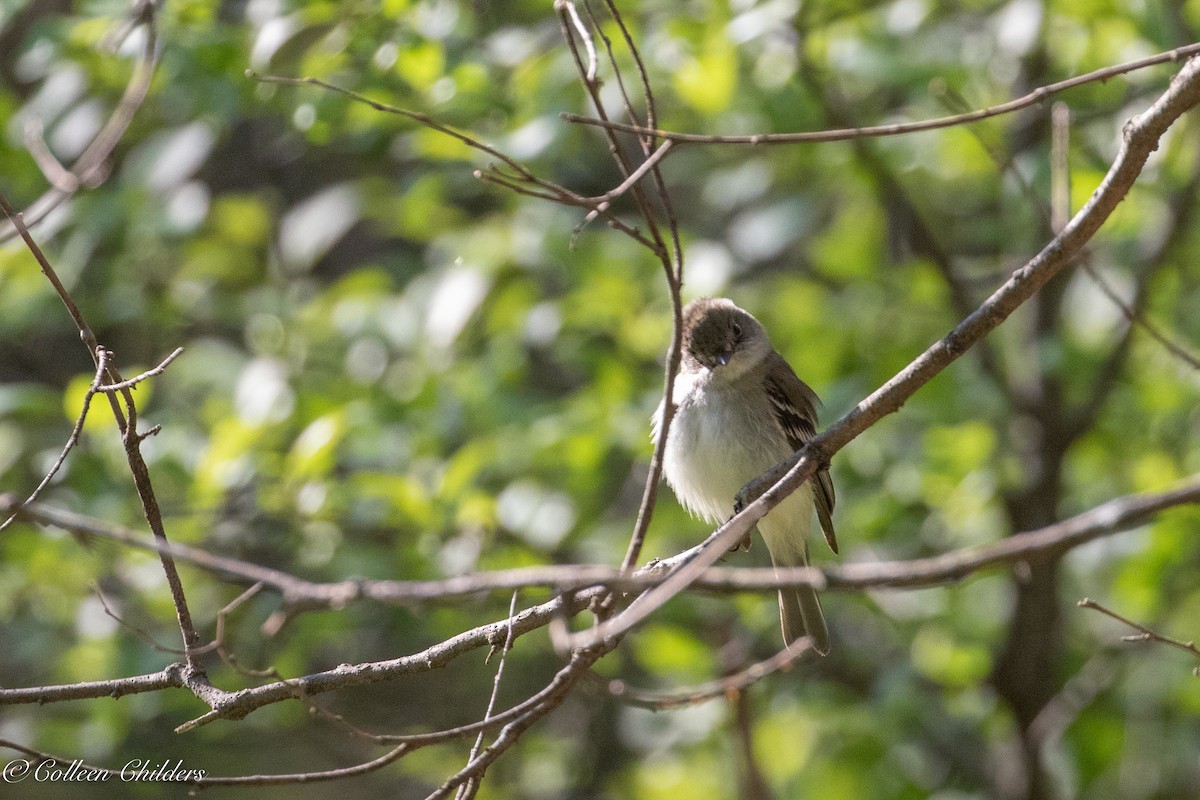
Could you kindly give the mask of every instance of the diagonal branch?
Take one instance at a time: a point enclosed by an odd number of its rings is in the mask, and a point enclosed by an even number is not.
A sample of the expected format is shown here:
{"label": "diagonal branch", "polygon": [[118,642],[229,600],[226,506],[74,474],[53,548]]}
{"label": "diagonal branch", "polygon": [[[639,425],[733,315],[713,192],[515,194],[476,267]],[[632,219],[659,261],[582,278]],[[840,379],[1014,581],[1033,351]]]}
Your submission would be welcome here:
{"label": "diagonal branch", "polygon": [[[1194,641],[1184,641],[1164,635],[1142,624],[1135,622],[1089,598],[1085,598],[1076,603],[1080,607],[1095,610],[1109,617],[1135,629],[1138,633],[1121,637],[1123,641],[1134,642],[1140,641],[1161,643],[1184,651],[1195,657],[1200,659],[1200,651]],[[1200,667],[1197,667],[1194,674],[1200,675]]]}
{"label": "diagonal branch", "polygon": [[810,640],[805,637],[778,651],[768,659],[756,662],[732,674],[692,687],[673,690],[669,692],[658,692],[631,687],[625,681],[616,679],[601,682],[612,696],[632,705],[656,711],[673,709],[702,703],[715,698],[740,694],[748,687],[769,674],[789,668],[812,649]]}
{"label": "diagonal branch", "polygon": [[[484,723],[493,718],[497,698],[508,655],[512,649],[514,636],[511,624],[503,646],[500,651],[499,661],[493,680],[492,691],[483,718]],[[471,775],[466,782],[460,785],[455,800],[470,800],[476,796],[483,777],[482,769],[478,774]],[[474,762],[479,755],[483,745],[484,731],[480,730],[468,756],[468,763]],[[511,620],[515,614],[518,591],[514,591],[511,598],[509,608],[509,619]]]}
{"label": "diagonal branch", "polygon": [[568,664],[559,674],[563,679],[555,692],[549,693],[543,701],[504,726],[491,745],[481,751],[460,771],[446,780],[440,787],[428,796],[427,800],[442,800],[458,787],[473,778],[479,776],[507,750],[515,744],[523,733],[536,722],[559,706],[573,687],[589,670],[594,663],[613,649],[620,641],[619,637],[595,647],[576,651]]}
{"label": "diagonal branch", "polygon": [[101,348],[98,352],[95,376],[82,401],[80,413],[66,442],[59,456],[43,478],[24,501],[14,504],[1,504],[10,506],[0,511],[9,515],[0,525],[0,532],[9,527],[16,519],[22,507],[35,501],[61,468],[71,451],[77,443],[83,429],[93,398],[97,392],[101,391],[103,378],[107,368],[109,353]]}
{"label": "diagonal branch", "polygon": [[561,185],[538,176],[523,164],[497,148],[471,135],[443,123],[428,115],[372,99],[360,93],[314,77],[292,77],[260,74],[248,69],[245,73],[246,77],[259,82],[289,86],[311,86],[335,93],[380,112],[402,117],[455,140],[472,149],[494,158],[510,169],[511,173],[502,170],[494,165],[475,171],[476,178],[505,188],[514,192],[566,206],[589,209],[589,219],[601,216],[610,227],[623,233],[658,255],[664,248],[657,236],[653,241],[611,212],[611,201],[633,187],[636,192],[636,181],[626,181],[616,189],[597,198],[585,197]]}
{"label": "diagonal branch", "polygon": [[1200,103],[1200,58],[1192,58],[1172,80],[1168,89],[1147,111],[1125,124],[1121,150],[1098,188],[1068,225],[1041,251],[951,331],[824,432],[812,439],[801,451],[746,487],[740,495],[753,496],[765,486],[770,487],[713,534],[692,561],[675,571],[662,585],[644,594],[619,615],[571,638],[574,646],[588,646],[628,631],[678,592],[685,588],[751,529],[766,513],[817,472],[835,453],[886,415],[896,412],[915,393],[989,333],[1063,269],[1100,228],[1128,192],[1164,133],[1181,115]]}
{"label": "diagonal branch", "polygon": [[[138,432],[135,403],[132,394],[132,386],[137,380],[125,382],[116,367],[111,353],[99,344],[77,305],[25,225],[22,215],[14,211],[4,196],[0,193],[0,206],[66,307],[80,334],[81,340],[96,364],[98,374],[106,374],[114,391],[105,391],[120,432],[128,464],[146,520],[154,535],[160,560],[173,602],[187,661],[186,682],[196,695],[211,705],[220,701],[222,693],[211,685],[199,662],[200,644],[174,560],[171,554],[165,529],[147,465],[140,451],[141,442],[158,429],[154,428],[143,434]],[[97,386],[96,391],[102,391],[103,387]]]}
{"label": "diagonal branch", "polygon": [[[137,25],[144,26],[146,33],[141,55],[121,98],[107,122],[69,169],[59,164],[41,141],[29,148],[31,153],[53,186],[28,207],[25,213],[26,224],[34,226],[70,197],[82,186],[97,186],[106,176],[106,165],[137,112],[147,97],[157,64],[158,40],[155,5],[154,0],[136,0],[131,16],[117,38],[122,39]],[[13,223],[8,229],[0,229],[0,244],[22,234]]]}

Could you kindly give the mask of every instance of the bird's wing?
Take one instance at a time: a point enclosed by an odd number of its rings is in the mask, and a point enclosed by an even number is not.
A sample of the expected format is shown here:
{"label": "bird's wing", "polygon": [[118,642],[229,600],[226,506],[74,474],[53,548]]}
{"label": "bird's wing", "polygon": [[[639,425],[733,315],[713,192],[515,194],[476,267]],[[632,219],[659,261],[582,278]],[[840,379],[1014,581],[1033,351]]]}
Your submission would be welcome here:
{"label": "bird's wing", "polygon": [[[775,413],[775,418],[793,451],[797,451],[816,435],[817,407],[820,401],[814,391],[798,377],[781,355],[772,352],[765,375],[764,387]],[[835,531],[832,520],[832,514],[835,504],[835,495],[833,483],[826,467],[817,471],[813,492],[816,510],[825,540],[834,553],[838,552]]]}

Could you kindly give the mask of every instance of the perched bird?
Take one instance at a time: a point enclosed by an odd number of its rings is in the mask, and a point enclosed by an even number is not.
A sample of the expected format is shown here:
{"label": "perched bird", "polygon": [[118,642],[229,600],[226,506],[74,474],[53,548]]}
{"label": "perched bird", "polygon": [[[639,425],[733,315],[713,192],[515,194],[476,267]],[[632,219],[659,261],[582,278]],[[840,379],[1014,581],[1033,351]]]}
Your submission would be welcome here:
{"label": "perched bird", "polygon": [[[665,477],[685,509],[713,524],[724,523],[734,510],[735,497],[743,486],[801,448],[815,433],[818,398],[771,345],[764,327],[750,314],[725,298],[700,298],[683,308],[682,365],[674,385],[675,413],[668,434],[664,462]],[[807,540],[815,507],[825,539],[836,554],[837,545],[831,516],[836,499],[828,471],[824,468],[757,522],[775,567],[805,566],[808,562]],[[781,624],[786,645],[807,634],[815,650],[823,655],[829,650],[829,635],[816,592],[808,587],[779,591]],[[663,408],[661,404],[653,419],[653,438],[659,440]]]}

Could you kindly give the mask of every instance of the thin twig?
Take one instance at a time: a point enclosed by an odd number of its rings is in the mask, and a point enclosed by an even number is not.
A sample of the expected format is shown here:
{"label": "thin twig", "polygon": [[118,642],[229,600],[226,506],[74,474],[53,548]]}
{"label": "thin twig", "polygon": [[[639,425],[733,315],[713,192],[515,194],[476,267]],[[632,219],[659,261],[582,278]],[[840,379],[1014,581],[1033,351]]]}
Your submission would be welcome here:
{"label": "thin twig", "polygon": [[[598,81],[587,79],[588,66],[578,49],[575,22],[579,17],[574,11],[571,0],[556,0],[555,9],[560,19],[560,27],[577,66],[577,70],[597,116],[601,119],[609,119],[600,94]],[[661,235],[656,217],[642,188],[635,183],[632,194],[641,215],[646,224],[649,237],[655,244],[653,250],[662,259],[667,250]],[[623,178],[628,178],[634,170],[612,131],[606,130],[605,135],[609,143],[609,149],[615,163]],[[589,35],[584,37],[585,42],[592,42]]]}
{"label": "thin twig", "polygon": [[681,688],[666,692],[658,692],[629,686],[625,681],[616,679],[606,681],[605,687],[611,695],[630,704],[654,710],[668,710],[697,704],[743,691],[752,684],[775,672],[789,667],[811,650],[811,641],[806,636],[779,651],[769,658],[755,663],[733,674],[692,687]]}
{"label": "thin twig", "polygon": [[1098,70],[1041,87],[1021,97],[999,105],[966,113],[913,122],[820,131],[739,135],[699,134],[670,131],[565,113],[561,116],[567,121],[664,140],[690,143],[767,145],[843,141],[857,138],[902,135],[968,124],[1033,106],[1067,90],[1092,82],[1102,82],[1117,76],[1156,65],[1184,60],[1200,52],[1200,42],[1159,54]]}
{"label": "thin twig", "polygon": [[442,123],[426,114],[405,109],[370,98],[360,93],[314,77],[293,77],[261,74],[247,68],[244,73],[246,77],[257,82],[293,86],[314,86],[343,96],[381,112],[405,118],[456,140],[469,147],[498,159],[527,181],[547,188],[551,186],[567,194],[572,194],[567,190],[542,180],[521,163],[494,147],[466,133]]}
{"label": "thin twig", "polygon": [[569,0],[555,0],[554,6],[556,10],[565,10],[574,27],[584,44],[588,57],[586,69],[583,76],[588,83],[595,83],[597,74],[597,55],[595,45],[588,29],[580,18],[574,3]]}
{"label": "thin twig", "polygon": [[83,429],[93,397],[100,389],[104,374],[107,368],[108,351],[100,349],[95,376],[82,401],[80,413],[66,442],[54,464],[27,498],[13,507],[8,516],[0,526],[0,532],[9,527],[17,518],[22,507],[37,500],[41,493],[62,467],[68,455],[77,443]]}
{"label": "thin twig", "polygon": [[[1173,244],[1179,241],[1178,232],[1186,230],[1192,216],[1188,209],[1200,183],[1200,171],[1196,171],[1186,188],[1178,194],[1176,202],[1168,204],[1175,210],[1169,234],[1163,238],[1160,246],[1143,259],[1133,305],[1125,301],[1092,264],[1086,253],[1081,254],[1078,265],[1123,316],[1131,328],[1119,342],[1100,371],[1101,376],[1087,403],[1079,413],[1079,419],[1069,426],[1072,431],[1083,431],[1106,397],[1116,375],[1128,357],[1133,328],[1140,328],[1172,355],[1195,370],[1200,370],[1200,358],[1167,334],[1147,318],[1142,307],[1148,299],[1148,288],[1152,279],[1167,261],[1167,254]],[[1070,217],[1070,175],[1068,154],[1070,126],[1070,110],[1064,102],[1058,101],[1052,106],[1051,185],[1051,201],[1048,207],[1034,188],[1013,166],[1011,160],[1004,164],[987,146],[983,145],[998,166],[1009,171],[1034,206],[1040,208],[1052,232],[1059,233]]]}
{"label": "thin twig", "polygon": [[[158,35],[154,0],[137,0],[130,16],[122,28],[121,40],[137,25],[145,26],[146,35],[141,54],[120,100],[105,124],[75,161],[66,175],[53,168],[45,174],[52,187],[25,210],[26,224],[33,227],[71,196],[81,186],[98,186],[108,174],[106,165],[147,96],[152,82],[157,63]],[[15,224],[11,229],[0,231],[0,244],[22,234]],[[51,162],[40,157],[36,149],[30,153],[44,170]],[[47,149],[43,155],[50,155]]]}
{"label": "thin twig", "polygon": [[[639,141],[645,160],[642,167],[651,162],[655,193],[664,213],[671,242],[670,250],[665,245],[646,202],[640,205],[659,247],[652,249],[662,266],[672,307],[672,336],[664,369],[663,407],[659,439],[655,445],[634,526],[622,565],[622,571],[631,571],[638,561],[655,507],[662,473],[666,442],[675,410],[673,399],[675,381],[679,370],[682,351],[682,319],[683,247],[673,203],[658,163],[654,163],[656,155],[654,139],[642,137]],[[642,86],[647,125],[653,126],[657,117],[655,100],[644,61],[620,11],[613,0],[606,0],[606,8],[622,36],[633,61]],[[616,77],[626,112],[632,122],[638,119],[627,90],[611,43],[592,14],[590,4],[587,11],[605,44],[611,66]],[[608,134],[608,141],[615,154],[619,152],[619,146],[614,135]],[[603,108],[594,94],[593,101],[603,117]]]}
{"label": "thin twig", "polygon": [[162,374],[170,363],[185,351],[180,346],[164,359],[159,365],[132,378],[113,384],[106,384],[98,387],[97,391],[106,393],[121,392],[135,387],[149,378]]}
{"label": "thin twig", "polygon": [[[596,206],[605,201],[603,196],[596,200],[582,196],[554,182],[541,178],[515,159],[496,148],[471,135],[444,124],[426,114],[409,110],[375,100],[355,91],[312,77],[291,77],[260,74],[248,69],[245,73],[246,77],[260,82],[292,86],[309,85],[339,94],[381,112],[403,117],[456,140],[473,149],[497,159],[512,170],[514,175],[507,175],[494,166],[474,171],[475,177],[523,195],[564,205],[596,211]],[[612,228],[632,238],[656,253],[663,247],[646,237],[616,216],[607,208],[596,212]]]}
{"label": "thin twig", "polygon": [[[1118,613],[1111,610],[1089,598],[1085,598],[1076,603],[1080,607],[1095,610],[1140,632],[1138,634],[1123,636],[1122,641],[1133,642],[1146,641],[1162,643],[1182,650],[1200,659],[1200,651],[1193,641],[1184,641],[1161,634],[1146,626],[1131,620]],[[1200,676],[1200,667],[1196,667],[1193,672]]]}
{"label": "thin twig", "polygon": [[[510,601],[509,612],[510,623],[505,641],[500,653],[500,657],[494,677],[492,689],[483,718],[484,723],[492,718],[507,657],[512,648],[514,637],[511,621],[515,615],[516,603],[519,592],[514,590]],[[483,771],[478,774],[473,775],[461,786],[456,794],[456,800],[469,800],[475,797],[482,780]],[[468,764],[476,759],[483,745],[484,731],[480,730],[468,756]]]}
{"label": "thin twig", "polygon": [[24,143],[26,148],[46,179],[56,191],[64,195],[69,195],[77,191],[81,184],[79,178],[72,172],[61,164],[49,148],[43,136],[44,126],[40,118],[32,117],[26,121],[24,132]]}
{"label": "thin twig", "polygon": [[600,196],[592,198],[597,204],[589,216],[600,214],[611,205],[611,201],[620,197],[636,184],[650,171],[656,168],[666,155],[671,152],[672,142],[666,142],[660,147],[653,151],[649,155],[620,185]]}
{"label": "thin twig", "polygon": [[[646,112],[646,125],[651,128],[656,127],[657,117],[656,102],[645,63],[625,21],[614,0],[605,0],[606,6],[614,22],[621,33],[627,48],[634,62],[636,72],[641,83]],[[643,144],[644,153],[652,144],[648,137]],[[620,74],[614,56],[612,60],[614,71]],[[627,102],[627,106],[631,109],[630,118],[635,119],[632,109],[632,104]]]}
{"label": "thin twig", "polygon": [[261,581],[253,584],[217,612],[215,627],[214,640],[202,650],[215,649],[223,662],[239,673],[250,677],[283,679],[279,672],[273,667],[257,670],[245,667],[239,663],[236,657],[230,652],[226,645],[226,629],[228,616],[258,594],[267,585]]}
{"label": "thin twig", "polygon": [[591,667],[595,662],[615,648],[619,638],[592,648],[578,651],[573,654],[569,663],[561,672],[564,677],[557,691],[549,694],[540,704],[536,705],[504,726],[491,744],[485,748],[460,771],[446,780],[440,787],[428,796],[427,800],[443,800],[454,790],[472,777],[482,775],[491,764],[516,743],[528,728],[560,705],[574,685]]}
{"label": "thin twig", "polygon": [[1121,298],[1113,287],[1086,259],[1081,265],[1083,269],[1105,296],[1121,311],[1122,315],[1132,326],[1140,328],[1172,355],[1195,370],[1200,370],[1200,357],[1192,353],[1184,346],[1175,341]]}
{"label": "thin twig", "polygon": [[21,213],[15,211],[4,195],[0,192],[0,207],[37,261],[44,275],[50,282],[67,309],[80,334],[82,340],[91,352],[96,351],[96,339],[86,324],[81,313],[55,271],[29,232]]}
{"label": "thin twig", "polygon": [[486,719],[449,729],[430,733],[399,735],[380,734],[375,737],[378,742],[407,742],[416,746],[421,746],[449,741],[481,732],[494,730],[522,717],[559,697],[564,697],[578,678],[578,668],[573,660],[559,670],[547,685],[530,697],[505,711],[497,713]]}
{"label": "thin twig", "polygon": [[168,654],[181,656],[186,655],[182,649],[170,648],[157,642],[149,632],[129,622],[116,613],[111,607],[98,584],[93,583],[92,588],[100,602],[103,610],[106,615],[150,645],[155,650]]}

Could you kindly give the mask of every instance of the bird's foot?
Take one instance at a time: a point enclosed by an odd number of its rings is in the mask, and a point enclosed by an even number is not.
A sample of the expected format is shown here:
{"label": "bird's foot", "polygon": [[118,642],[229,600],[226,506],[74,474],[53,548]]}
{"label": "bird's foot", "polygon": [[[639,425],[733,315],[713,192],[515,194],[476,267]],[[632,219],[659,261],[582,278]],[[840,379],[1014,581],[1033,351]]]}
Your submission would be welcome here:
{"label": "bird's foot", "polygon": [[[748,551],[751,546],[751,532],[747,531],[739,541],[729,549],[729,552]],[[735,516],[743,510],[745,506],[739,498],[735,499],[733,516]]]}

